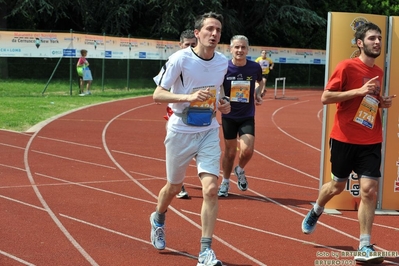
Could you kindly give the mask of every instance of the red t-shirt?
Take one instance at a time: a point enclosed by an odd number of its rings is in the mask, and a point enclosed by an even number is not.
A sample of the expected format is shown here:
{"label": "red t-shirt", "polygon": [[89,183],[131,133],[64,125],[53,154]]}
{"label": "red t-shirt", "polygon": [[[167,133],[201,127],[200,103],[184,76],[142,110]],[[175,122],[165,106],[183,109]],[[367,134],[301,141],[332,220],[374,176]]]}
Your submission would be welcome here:
{"label": "red t-shirt", "polygon": [[78,61],[78,64],[81,65],[85,64],[87,60],[85,57],[80,57]]}
{"label": "red t-shirt", "polygon": [[[342,102],[336,104],[337,108],[330,137],[342,142],[354,144],[373,144],[382,142],[382,132],[381,117],[378,109],[374,125],[372,129],[355,122],[353,120],[364,97],[357,97],[352,99]],[[381,87],[383,75],[382,69],[376,65],[370,67],[365,64],[358,58],[344,60],[339,63],[330,78],[325,89],[332,91],[346,91],[361,88],[369,79],[379,76],[380,77],[374,81],[378,84],[375,94],[371,95],[372,96],[379,100],[380,99]]]}

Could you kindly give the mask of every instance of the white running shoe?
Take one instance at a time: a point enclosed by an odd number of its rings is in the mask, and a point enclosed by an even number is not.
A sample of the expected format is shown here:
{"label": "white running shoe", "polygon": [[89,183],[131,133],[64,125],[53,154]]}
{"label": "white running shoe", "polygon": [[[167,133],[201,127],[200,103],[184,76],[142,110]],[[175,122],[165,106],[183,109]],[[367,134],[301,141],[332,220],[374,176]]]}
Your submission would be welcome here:
{"label": "white running shoe", "polygon": [[246,191],[248,188],[248,183],[245,175],[245,171],[243,170],[242,172],[238,172],[237,168],[239,167],[237,165],[234,169],[234,173],[237,177],[238,178],[237,183],[238,188],[242,191]]}
{"label": "white running shoe", "polygon": [[164,225],[155,224],[157,223],[154,220],[155,212],[153,212],[150,217],[151,231],[151,242],[154,247],[159,250],[161,250],[165,249],[166,246],[165,235]]}
{"label": "white running shoe", "polygon": [[229,182],[223,182],[223,180],[219,188],[218,192],[218,196],[221,197],[228,197],[229,186]]}
{"label": "white running shoe", "polygon": [[202,252],[199,254],[197,266],[221,266],[223,265],[221,261],[219,260],[217,260],[216,256],[212,249],[208,248],[203,252]]}
{"label": "white running shoe", "polygon": [[189,199],[189,195],[187,191],[185,189],[184,185],[183,185],[180,192],[178,192],[180,193],[176,195],[177,198],[184,199]]}

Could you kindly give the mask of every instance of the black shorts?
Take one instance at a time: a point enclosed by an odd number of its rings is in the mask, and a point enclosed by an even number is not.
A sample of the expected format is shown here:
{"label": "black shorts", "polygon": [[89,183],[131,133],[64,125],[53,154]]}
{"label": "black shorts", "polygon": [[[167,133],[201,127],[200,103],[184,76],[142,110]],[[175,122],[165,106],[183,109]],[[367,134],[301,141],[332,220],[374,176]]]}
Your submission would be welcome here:
{"label": "black shorts", "polygon": [[267,79],[269,74],[262,74],[262,78],[263,78]]}
{"label": "black shorts", "polygon": [[381,176],[380,168],[381,164],[381,150],[382,146],[381,143],[367,145],[347,144],[331,138],[329,143],[331,156],[330,160],[331,164],[332,174],[339,179],[347,179],[353,170],[359,177],[363,176],[373,178],[380,178]]}
{"label": "black shorts", "polygon": [[228,140],[235,139],[237,138],[237,133],[239,137],[240,137],[245,134],[249,134],[255,136],[255,122],[254,117],[245,118],[239,119],[226,118],[222,117],[222,126],[223,130],[224,138]]}

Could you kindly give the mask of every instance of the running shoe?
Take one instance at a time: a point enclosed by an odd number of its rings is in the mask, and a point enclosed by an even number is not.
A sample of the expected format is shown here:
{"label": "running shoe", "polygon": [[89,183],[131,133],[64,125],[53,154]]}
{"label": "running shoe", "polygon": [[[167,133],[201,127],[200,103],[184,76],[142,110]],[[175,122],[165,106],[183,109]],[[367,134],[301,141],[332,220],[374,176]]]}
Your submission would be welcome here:
{"label": "running shoe", "polygon": [[314,212],[313,207],[308,213],[304,219],[302,223],[302,232],[306,234],[310,234],[314,231],[318,220],[321,214],[319,216]]}
{"label": "running shoe", "polygon": [[188,193],[185,189],[184,185],[183,185],[180,192],[176,195],[177,198],[184,199],[189,199],[189,195]]}
{"label": "running shoe", "polygon": [[218,192],[218,196],[221,197],[228,197],[229,186],[229,182],[222,182],[219,188]]}
{"label": "running shoe", "polygon": [[238,188],[242,191],[246,191],[248,187],[248,183],[245,175],[245,171],[243,170],[242,172],[238,172],[237,168],[239,167],[237,165],[234,169],[234,173],[237,177],[238,179],[237,184]]}
{"label": "running shoe", "polygon": [[370,264],[380,264],[384,261],[384,257],[380,256],[379,256],[378,252],[375,251],[372,244],[368,246],[364,246],[357,251],[357,256],[354,257],[355,261]]}
{"label": "running shoe", "polygon": [[209,248],[208,248],[203,252],[202,252],[199,254],[197,266],[221,266],[223,265],[221,261],[219,260],[217,260],[216,256],[213,250]]}
{"label": "running shoe", "polygon": [[151,242],[154,247],[159,250],[161,250],[165,249],[166,245],[165,236],[165,232],[164,225],[158,224],[154,221],[155,212],[153,212],[150,217],[151,231]]}

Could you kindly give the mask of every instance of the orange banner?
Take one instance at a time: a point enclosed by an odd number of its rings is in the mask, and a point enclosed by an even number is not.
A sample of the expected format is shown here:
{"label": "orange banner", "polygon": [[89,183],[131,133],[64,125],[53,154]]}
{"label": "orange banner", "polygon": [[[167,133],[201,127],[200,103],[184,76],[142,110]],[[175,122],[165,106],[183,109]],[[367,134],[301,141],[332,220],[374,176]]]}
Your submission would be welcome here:
{"label": "orange banner", "polygon": [[[353,13],[329,12],[328,17],[328,27],[326,65],[326,83],[334,70],[336,65],[341,61],[348,58],[352,58],[358,56],[358,48],[354,36],[356,27],[368,21],[375,23],[381,28],[383,38],[387,38],[387,16]],[[324,106],[324,112],[321,162],[320,179],[320,187],[331,180],[331,176],[330,153],[328,144],[329,142],[329,136],[332,126],[336,109],[336,105],[330,104]],[[325,207],[328,209],[353,210],[357,210],[360,200],[358,177],[354,173],[347,182],[345,190],[339,195],[330,200]],[[385,61],[386,47],[383,43],[381,51],[381,56],[376,59],[376,64],[383,69],[385,68]],[[382,83],[382,88],[385,86]]]}
{"label": "orange banner", "polygon": [[386,118],[383,122],[386,124],[385,137],[385,151],[383,155],[383,171],[381,202],[381,208],[387,210],[399,210],[399,76],[397,72],[399,68],[399,17],[390,17],[389,22],[389,35],[390,41],[388,49],[389,53],[387,72],[387,95],[392,95],[396,94],[397,98],[393,100],[393,104],[391,108],[387,109],[386,114]]}

